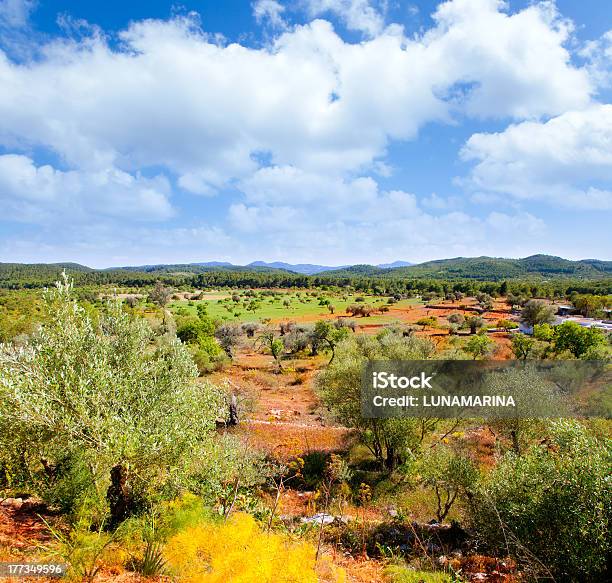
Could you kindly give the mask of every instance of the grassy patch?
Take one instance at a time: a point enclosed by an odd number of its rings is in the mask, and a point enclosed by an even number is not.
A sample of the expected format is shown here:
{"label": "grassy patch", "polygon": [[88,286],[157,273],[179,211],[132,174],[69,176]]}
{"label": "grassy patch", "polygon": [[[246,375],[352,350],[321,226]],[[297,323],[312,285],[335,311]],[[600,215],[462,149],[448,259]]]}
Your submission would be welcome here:
{"label": "grassy patch", "polygon": [[[364,303],[377,308],[387,305],[386,298],[359,294],[347,294],[337,295],[329,293],[321,293],[315,297],[302,292],[280,292],[276,295],[264,296],[254,298],[247,296],[242,291],[234,294],[228,292],[224,297],[219,298],[219,293],[207,300],[206,296],[201,300],[181,300],[170,303],[170,308],[176,313],[197,314],[197,305],[206,303],[208,315],[216,319],[242,322],[269,319],[273,320],[310,319],[314,320],[331,316],[327,305],[321,305],[321,298],[328,300],[335,307],[334,315],[346,315],[346,308],[362,297]],[[359,324],[371,323],[388,323],[393,321],[394,317],[387,312],[373,314],[370,318],[355,318]],[[398,302],[392,307],[399,308],[417,304],[418,300],[411,299]],[[239,296],[239,302],[230,301],[233,295]]]}
{"label": "grassy patch", "polygon": [[386,568],[384,572],[392,583],[452,583],[452,577],[448,574],[440,572],[416,571],[406,567],[402,567],[391,565]]}

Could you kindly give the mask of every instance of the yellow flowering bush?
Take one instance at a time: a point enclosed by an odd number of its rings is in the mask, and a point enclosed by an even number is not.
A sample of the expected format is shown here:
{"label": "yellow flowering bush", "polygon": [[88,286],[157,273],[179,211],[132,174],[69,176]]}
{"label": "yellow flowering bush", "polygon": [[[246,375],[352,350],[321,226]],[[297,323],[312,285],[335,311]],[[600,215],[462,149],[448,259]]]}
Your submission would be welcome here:
{"label": "yellow flowering bush", "polygon": [[311,544],[291,541],[286,535],[263,532],[251,516],[243,513],[236,513],[229,518],[227,522],[207,522],[184,529],[171,537],[165,548],[165,556],[168,568],[184,582],[205,583],[317,583],[318,579],[315,570],[315,549]]}

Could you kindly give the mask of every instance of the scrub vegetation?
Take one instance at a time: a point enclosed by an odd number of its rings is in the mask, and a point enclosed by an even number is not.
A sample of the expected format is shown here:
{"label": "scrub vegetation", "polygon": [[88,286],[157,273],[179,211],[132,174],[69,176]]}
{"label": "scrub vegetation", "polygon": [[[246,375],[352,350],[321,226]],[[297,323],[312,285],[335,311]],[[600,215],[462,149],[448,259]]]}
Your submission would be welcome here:
{"label": "scrub vegetation", "polygon": [[[604,328],[586,327],[576,319],[558,320],[558,307],[570,305],[580,317],[606,319],[611,305],[610,282],[584,266],[576,283],[570,273],[536,280],[524,269],[508,280],[466,278],[457,265],[455,276],[428,279],[386,274],[326,274],[324,279],[265,270],[248,273],[229,269],[203,272],[105,272],[61,266],[69,274],[45,290],[42,285],[57,269],[6,268],[0,303],[0,560],[56,561],[68,564],[70,581],[339,581],[437,582],[602,581],[611,553],[609,533],[612,504],[610,426],[609,419],[366,419],[361,416],[360,385],[363,364],[373,360],[485,359],[611,360],[610,336]],[[527,370],[517,380],[526,391],[538,385]]]}

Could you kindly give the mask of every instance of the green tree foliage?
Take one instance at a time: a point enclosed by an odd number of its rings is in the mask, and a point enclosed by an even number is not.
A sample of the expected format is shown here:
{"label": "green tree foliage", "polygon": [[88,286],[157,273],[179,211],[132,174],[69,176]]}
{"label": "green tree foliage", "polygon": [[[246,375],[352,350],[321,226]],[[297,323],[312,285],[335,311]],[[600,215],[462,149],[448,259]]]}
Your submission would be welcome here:
{"label": "green tree foliage", "polygon": [[553,327],[547,323],[543,323],[541,324],[535,324],[533,332],[533,337],[537,340],[546,342],[550,342],[553,340],[555,331]]}
{"label": "green tree foliage", "polygon": [[215,338],[215,324],[212,319],[206,315],[206,310],[198,310],[198,317],[193,316],[179,317],[177,323],[177,328],[176,335],[180,340],[189,345],[193,358],[201,375],[209,373],[224,366],[228,359],[225,352]]}
{"label": "green tree foliage", "polygon": [[437,505],[436,518],[438,522],[442,522],[446,517],[459,496],[471,495],[476,485],[478,477],[478,472],[472,461],[442,444],[427,452],[417,463],[417,469],[422,479],[423,484],[432,488],[436,496]]}
{"label": "green tree foliage", "polygon": [[567,350],[573,354],[576,358],[580,358],[589,352],[589,350],[606,345],[606,338],[604,334],[601,330],[594,328],[588,328],[581,326],[577,322],[567,321],[562,324],[555,327],[554,338],[555,350],[559,352]]}
{"label": "green tree foliage", "polygon": [[280,338],[276,338],[273,330],[267,329],[260,333],[257,339],[257,343],[263,348],[269,351],[269,352],[273,357],[278,371],[282,371],[282,363],[281,361],[285,346]]}
{"label": "green tree foliage", "polygon": [[506,319],[501,319],[497,321],[496,326],[508,332],[513,329],[514,329],[518,328],[518,324],[516,322]]}
{"label": "green tree foliage", "polygon": [[529,300],[524,306],[521,313],[521,321],[528,326],[534,326],[538,324],[550,324],[554,321],[555,315],[555,310],[553,306],[541,300]]}
{"label": "green tree foliage", "polygon": [[214,337],[215,328],[214,322],[207,317],[201,318],[192,316],[190,317],[180,318],[177,323],[177,337],[186,343],[199,343],[200,339]]}
{"label": "green tree foliage", "polygon": [[573,294],[571,297],[572,302],[578,311],[585,317],[598,317],[604,315],[604,308],[608,308],[612,307],[612,296],[598,296],[591,294]]}
{"label": "green tree foliage", "polygon": [[335,327],[330,321],[322,320],[315,323],[315,325],[311,335],[312,340],[319,345],[324,344],[331,352],[330,364],[334,360],[336,347],[339,342],[340,342],[348,336],[349,332],[347,327]]}
{"label": "green tree foliage", "polygon": [[492,352],[495,343],[484,334],[479,334],[472,337],[465,346],[464,350],[470,354],[473,358],[475,360],[479,358],[484,358]]}
{"label": "green tree foliage", "polygon": [[141,496],[146,496],[153,483],[160,490],[182,475],[188,465],[189,458],[210,440],[220,396],[217,388],[203,384],[195,385],[196,368],[185,345],[170,336],[155,337],[145,319],[136,319],[124,311],[119,302],[110,302],[95,319],[73,300],[71,284],[61,283],[46,298],[47,322],[23,349],[3,345],[0,350],[0,465],[20,469],[33,485],[51,496],[65,483],[78,483],[64,502],[68,508],[90,492],[102,492],[109,481],[120,481],[124,498],[120,502],[109,493],[109,503],[124,505],[115,518],[126,515]]}
{"label": "green tree foliage", "polygon": [[389,470],[394,469],[404,458],[408,452],[418,447],[421,437],[419,433],[420,424],[418,419],[366,419],[361,416],[361,376],[363,364],[368,360],[418,360],[431,358],[435,352],[435,347],[429,339],[414,337],[404,337],[399,334],[387,330],[374,337],[362,335],[351,336],[340,342],[336,349],[336,357],[320,375],[317,380],[317,387],[324,403],[332,412],[338,421],[357,430],[362,442],[368,447],[376,459]]}
{"label": "green tree foliage", "polygon": [[471,507],[473,524],[491,552],[522,557],[526,567],[532,567],[536,575],[552,577],[557,581],[604,581],[608,560],[612,547],[609,535],[612,510],[612,484],[608,478],[612,458],[609,440],[599,441],[590,436],[584,426],[577,422],[564,420],[552,423],[549,440],[531,447],[526,454],[520,457],[510,453],[489,473]]}
{"label": "green tree foliage", "polygon": [[512,350],[516,358],[522,360],[526,360],[531,355],[535,348],[535,339],[529,336],[521,333],[513,334],[511,341],[512,345]]}
{"label": "green tree foliage", "polygon": [[40,296],[40,292],[32,291],[22,291],[18,292],[14,291],[5,292],[0,292],[0,342],[7,342],[12,340],[21,335],[27,335],[32,333],[43,319],[44,315]]}

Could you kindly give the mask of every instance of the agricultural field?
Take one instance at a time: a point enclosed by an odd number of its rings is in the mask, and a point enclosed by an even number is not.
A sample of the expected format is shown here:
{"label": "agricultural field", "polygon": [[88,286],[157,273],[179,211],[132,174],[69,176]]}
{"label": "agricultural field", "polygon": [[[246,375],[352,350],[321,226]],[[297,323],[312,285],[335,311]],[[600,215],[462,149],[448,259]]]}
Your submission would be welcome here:
{"label": "agricultural field", "polygon": [[[269,320],[275,323],[282,320],[309,321],[347,316],[346,308],[359,302],[377,309],[369,318],[373,324],[385,324],[391,322],[396,311],[421,304],[418,299],[403,300],[394,305],[393,313],[387,303],[387,299],[370,295],[352,294],[338,294],[315,291],[265,290],[259,291],[252,297],[248,295],[251,290],[235,290],[231,292],[220,293],[216,292],[204,293],[202,300],[180,300],[171,302],[169,306],[175,314],[186,313],[197,316],[197,306],[204,303],[211,318],[227,321],[258,321]],[[232,298],[239,298],[239,301],[232,301]],[[379,311],[381,307],[384,311]]]}

